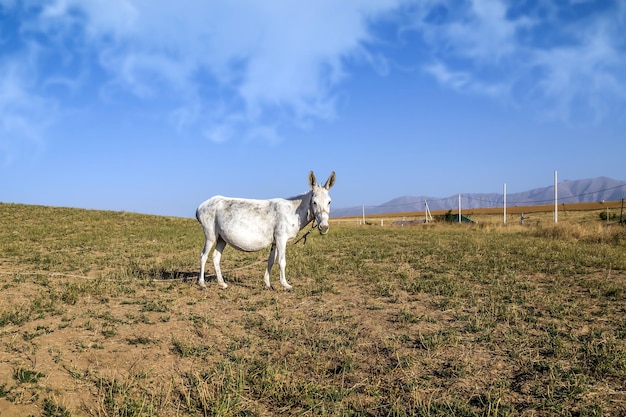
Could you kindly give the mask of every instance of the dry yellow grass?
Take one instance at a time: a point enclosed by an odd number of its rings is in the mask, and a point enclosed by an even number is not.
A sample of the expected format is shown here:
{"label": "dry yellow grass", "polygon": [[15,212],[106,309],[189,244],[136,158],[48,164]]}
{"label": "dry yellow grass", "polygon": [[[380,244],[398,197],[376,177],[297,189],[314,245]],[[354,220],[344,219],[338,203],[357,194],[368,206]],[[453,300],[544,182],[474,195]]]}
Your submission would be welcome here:
{"label": "dry yellow grass", "polygon": [[606,226],[592,212],[563,213],[560,223],[511,224],[506,227],[487,221],[474,225],[430,225],[426,227],[361,226],[334,224],[328,236],[311,235],[306,243],[288,247],[287,273],[295,291],[265,291],[262,279],[266,253],[243,253],[226,249],[222,266],[229,288],[221,291],[210,276],[208,292],[194,285],[203,238],[196,220],[129,214],[0,204],[0,411],[3,416],[136,416],[163,415],[270,416],[274,415],[465,416],[618,415],[626,414],[626,229]]}

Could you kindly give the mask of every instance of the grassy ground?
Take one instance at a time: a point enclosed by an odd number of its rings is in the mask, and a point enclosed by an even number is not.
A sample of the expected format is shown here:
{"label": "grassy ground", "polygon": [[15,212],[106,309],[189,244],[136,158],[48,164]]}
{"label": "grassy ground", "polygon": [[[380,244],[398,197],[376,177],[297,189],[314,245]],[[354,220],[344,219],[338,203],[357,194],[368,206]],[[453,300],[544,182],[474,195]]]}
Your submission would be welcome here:
{"label": "grassy ground", "polygon": [[295,291],[283,292],[273,271],[274,291],[265,290],[262,277],[268,252],[244,253],[227,248],[221,263],[229,289],[218,289],[214,276],[208,277],[209,291],[201,291],[194,283],[203,242],[201,229],[195,220],[106,212],[0,204],[0,416],[163,416],[186,415],[251,416],[293,415],[450,416],[624,415],[626,405],[626,229],[601,223],[596,212],[564,213],[556,226],[533,212],[536,224],[499,226],[494,223],[389,227],[334,224],[328,236],[310,235],[306,245],[288,246],[287,276]]}

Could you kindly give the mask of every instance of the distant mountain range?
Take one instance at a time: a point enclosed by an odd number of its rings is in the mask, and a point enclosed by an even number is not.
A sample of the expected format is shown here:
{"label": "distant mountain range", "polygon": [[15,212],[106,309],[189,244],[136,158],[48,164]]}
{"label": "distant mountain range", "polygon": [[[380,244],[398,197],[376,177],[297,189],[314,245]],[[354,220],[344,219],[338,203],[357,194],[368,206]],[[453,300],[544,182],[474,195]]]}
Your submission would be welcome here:
{"label": "distant mountain range", "polygon": [[[566,180],[558,183],[558,203],[571,203],[619,200],[626,197],[626,182],[605,177],[570,181]],[[396,198],[377,206],[365,206],[365,214],[378,214],[404,212],[424,211],[426,201],[430,210],[454,210],[458,208],[458,194],[446,198],[417,196],[405,196]],[[550,204],[554,202],[554,185],[550,186],[512,194],[507,194],[507,207]],[[461,193],[461,209],[503,207],[504,194],[491,193],[465,194]],[[363,206],[346,208],[335,208],[331,213],[332,217],[357,216],[362,214]]]}

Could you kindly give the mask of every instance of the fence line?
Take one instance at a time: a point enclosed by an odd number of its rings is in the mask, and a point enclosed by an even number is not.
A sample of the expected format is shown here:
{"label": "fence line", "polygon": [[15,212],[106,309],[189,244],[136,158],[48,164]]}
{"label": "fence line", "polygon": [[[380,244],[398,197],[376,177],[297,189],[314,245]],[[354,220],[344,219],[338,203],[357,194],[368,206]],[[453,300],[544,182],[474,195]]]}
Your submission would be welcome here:
{"label": "fence line", "polygon": [[[395,208],[409,206],[414,208],[419,205],[424,205],[425,201],[433,202],[449,200],[455,200],[456,203],[457,195],[449,197],[431,198],[421,198],[418,202],[390,204],[376,206],[368,205],[364,205],[342,208],[342,210],[351,210]],[[459,194],[464,201],[479,201],[487,204],[484,206],[479,208],[491,208],[500,207],[503,203],[503,199],[491,200],[479,197],[472,197],[470,194]],[[626,184],[621,184],[614,187],[605,188],[601,190],[593,191],[567,197],[559,197],[560,202],[573,200],[578,198],[626,187]],[[555,200],[551,197],[550,199],[536,200],[525,200],[511,201],[507,199],[507,206],[522,205],[527,205],[529,206],[547,204],[551,203]],[[415,211],[422,211],[421,208]]]}

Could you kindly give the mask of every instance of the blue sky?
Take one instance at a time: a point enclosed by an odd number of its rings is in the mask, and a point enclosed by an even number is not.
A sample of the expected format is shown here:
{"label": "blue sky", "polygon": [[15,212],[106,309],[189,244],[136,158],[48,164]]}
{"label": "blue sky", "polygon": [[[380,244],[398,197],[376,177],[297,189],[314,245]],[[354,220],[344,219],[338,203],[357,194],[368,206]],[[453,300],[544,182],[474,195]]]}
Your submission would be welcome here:
{"label": "blue sky", "polygon": [[192,217],[198,204],[214,194],[255,198],[287,197],[307,191],[307,173],[313,169],[321,183],[334,169],[338,178],[332,193],[334,207],[377,205],[404,194],[443,197],[458,193],[501,192],[505,182],[510,193],[551,185],[555,169],[563,181],[604,176],[626,180],[626,1],[545,0],[529,1],[368,0],[299,2],[280,0],[258,2],[241,0],[156,2],[145,0],[0,0],[0,201],[6,202],[103,209]]}

